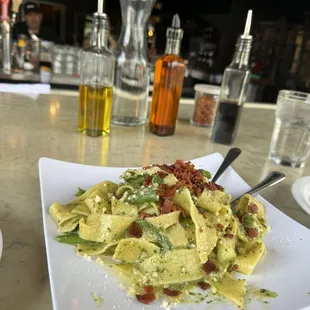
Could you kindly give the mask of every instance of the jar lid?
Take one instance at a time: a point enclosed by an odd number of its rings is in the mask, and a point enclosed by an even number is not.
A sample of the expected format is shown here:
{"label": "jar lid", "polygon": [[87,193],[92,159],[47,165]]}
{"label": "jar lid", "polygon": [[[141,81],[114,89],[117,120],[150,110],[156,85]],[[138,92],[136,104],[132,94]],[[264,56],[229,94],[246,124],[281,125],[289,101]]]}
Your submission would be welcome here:
{"label": "jar lid", "polygon": [[194,90],[197,91],[207,94],[215,95],[219,95],[220,93],[221,88],[220,86],[216,86],[207,84],[197,84],[194,86]]}

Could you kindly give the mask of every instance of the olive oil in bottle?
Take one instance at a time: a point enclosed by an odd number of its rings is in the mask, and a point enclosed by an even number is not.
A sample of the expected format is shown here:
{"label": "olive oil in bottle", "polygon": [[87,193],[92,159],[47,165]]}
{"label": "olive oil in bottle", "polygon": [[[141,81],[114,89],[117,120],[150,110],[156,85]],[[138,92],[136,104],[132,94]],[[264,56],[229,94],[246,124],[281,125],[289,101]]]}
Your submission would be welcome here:
{"label": "olive oil in bottle", "polygon": [[79,131],[86,131],[86,134],[90,136],[96,136],[109,134],[110,130],[110,125],[112,102],[112,87],[108,87],[95,85],[80,85],[79,90],[80,94],[79,107]]}
{"label": "olive oil in bottle", "polygon": [[91,46],[83,51],[81,59],[81,71],[79,93],[79,110],[78,121],[79,131],[84,132],[89,136],[95,137],[109,134],[110,130],[110,125],[112,102],[112,92],[114,72],[114,64],[115,62],[113,54],[107,49],[107,32],[108,22],[106,14],[102,13],[94,13],[93,17],[93,21],[91,41]]}

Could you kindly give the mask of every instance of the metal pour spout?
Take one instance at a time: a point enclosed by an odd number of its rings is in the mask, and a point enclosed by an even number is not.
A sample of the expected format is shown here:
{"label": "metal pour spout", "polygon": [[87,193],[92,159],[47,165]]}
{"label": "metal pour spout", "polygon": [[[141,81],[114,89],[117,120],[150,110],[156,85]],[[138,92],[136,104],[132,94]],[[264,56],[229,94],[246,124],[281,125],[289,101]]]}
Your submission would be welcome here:
{"label": "metal pour spout", "polygon": [[173,16],[172,24],[172,28],[180,28],[181,23],[180,20],[179,16],[180,15],[176,14]]}
{"label": "metal pour spout", "polygon": [[252,39],[252,36],[250,34],[252,19],[252,10],[248,10],[247,17],[246,21],[243,35],[241,35],[241,38],[244,39]]}

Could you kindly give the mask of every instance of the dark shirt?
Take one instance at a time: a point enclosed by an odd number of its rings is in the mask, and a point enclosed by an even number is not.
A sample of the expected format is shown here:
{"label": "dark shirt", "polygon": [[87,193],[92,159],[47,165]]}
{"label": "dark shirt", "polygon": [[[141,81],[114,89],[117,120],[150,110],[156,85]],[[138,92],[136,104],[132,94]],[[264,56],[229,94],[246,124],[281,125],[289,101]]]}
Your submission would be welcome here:
{"label": "dark shirt", "polygon": [[[40,28],[40,32],[36,35],[42,40],[51,41],[57,44],[61,44],[63,43],[59,36],[58,36],[53,28],[43,25],[42,24]],[[13,40],[17,40],[18,36],[18,35],[23,34],[30,38],[30,34],[29,33],[28,28],[25,22],[20,22],[22,23],[16,23],[13,29]]]}

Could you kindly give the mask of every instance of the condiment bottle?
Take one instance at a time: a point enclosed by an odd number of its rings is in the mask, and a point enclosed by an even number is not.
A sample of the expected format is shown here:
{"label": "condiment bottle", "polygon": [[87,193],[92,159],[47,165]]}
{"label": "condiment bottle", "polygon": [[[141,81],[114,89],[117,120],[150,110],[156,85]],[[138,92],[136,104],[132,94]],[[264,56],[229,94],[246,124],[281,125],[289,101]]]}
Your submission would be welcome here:
{"label": "condiment bottle", "polygon": [[231,64],[225,69],[219,99],[211,140],[214,142],[228,145],[233,143],[236,135],[241,114],[242,109],[245,99],[250,76],[249,63],[249,58],[253,36],[249,35],[250,31],[252,15],[252,10],[249,10],[248,13],[245,27],[244,34],[239,37],[236,46],[234,55]]}
{"label": "condiment bottle", "polygon": [[175,131],[179,102],[182,90],[185,70],[184,60],[179,56],[180,52],[181,42],[183,35],[183,31],[180,27],[180,20],[177,14],[173,16],[172,26],[167,29],[167,39],[166,43],[165,54],[156,61],[152,101],[151,107],[149,128],[152,133],[161,136],[173,135]]}
{"label": "condiment bottle", "polygon": [[81,61],[81,67],[79,93],[79,130],[92,137],[109,134],[110,130],[110,124],[112,104],[112,97],[114,70],[114,55],[108,50],[107,43],[108,33],[107,35],[108,23],[108,19],[105,13],[94,13],[91,38],[91,46],[82,52]]}
{"label": "condiment bottle", "polygon": [[192,125],[207,127],[212,127],[216,111],[217,101],[220,91],[220,87],[206,84],[197,84],[194,86],[195,92],[195,103],[193,111],[193,115],[190,121]]}

